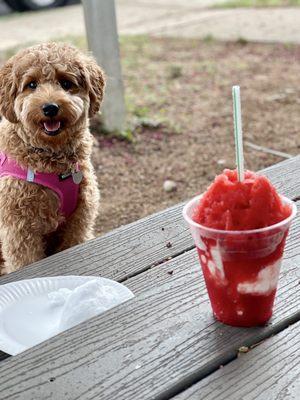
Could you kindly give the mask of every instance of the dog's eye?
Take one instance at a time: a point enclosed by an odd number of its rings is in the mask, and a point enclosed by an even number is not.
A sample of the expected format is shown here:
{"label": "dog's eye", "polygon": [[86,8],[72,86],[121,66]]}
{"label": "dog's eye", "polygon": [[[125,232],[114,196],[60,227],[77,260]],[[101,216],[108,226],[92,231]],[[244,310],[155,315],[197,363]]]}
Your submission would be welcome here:
{"label": "dog's eye", "polygon": [[27,84],[27,88],[29,88],[33,90],[37,88],[37,84],[38,85],[36,81],[32,81]]}
{"label": "dog's eye", "polygon": [[71,89],[74,86],[72,82],[68,80],[61,80],[60,83],[61,87],[65,90],[66,90],[66,91]]}

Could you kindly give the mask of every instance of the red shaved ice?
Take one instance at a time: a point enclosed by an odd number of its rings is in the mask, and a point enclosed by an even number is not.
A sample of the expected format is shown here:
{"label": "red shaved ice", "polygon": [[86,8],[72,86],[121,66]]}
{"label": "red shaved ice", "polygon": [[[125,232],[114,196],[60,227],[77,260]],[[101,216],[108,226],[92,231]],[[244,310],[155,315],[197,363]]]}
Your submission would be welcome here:
{"label": "red shaved ice", "polygon": [[250,171],[245,171],[245,178],[243,182],[238,182],[237,170],[233,170],[225,169],[222,174],[218,175],[201,198],[193,216],[193,220],[198,223],[207,227],[222,230],[248,230],[264,228],[275,224],[287,218],[291,213],[291,209],[289,205],[283,203],[275,188],[267,178]]}

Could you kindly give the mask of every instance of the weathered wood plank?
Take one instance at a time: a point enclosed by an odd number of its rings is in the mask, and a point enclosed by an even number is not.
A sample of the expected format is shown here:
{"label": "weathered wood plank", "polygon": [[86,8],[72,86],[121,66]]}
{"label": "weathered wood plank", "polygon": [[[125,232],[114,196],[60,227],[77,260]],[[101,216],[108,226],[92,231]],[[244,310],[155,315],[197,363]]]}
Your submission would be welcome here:
{"label": "weathered wood plank", "polygon": [[120,281],[145,270],[147,268],[193,247],[193,243],[186,225],[181,214],[182,204],[115,230],[103,236],[49,257],[22,270],[0,278],[0,284],[22,279],[26,279],[38,276],[72,275],[100,275]]}
{"label": "weathered wood plank", "polygon": [[272,182],[281,194],[285,195],[292,199],[300,197],[300,176],[299,172],[300,160],[300,156],[287,160],[281,162],[265,169],[260,172],[267,176]]}
{"label": "weathered wood plank", "polygon": [[[124,281],[124,284],[133,290],[135,294],[139,294],[144,291],[158,286],[170,282],[170,277],[181,277],[187,274],[195,273],[198,277],[198,258],[196,251],[194,250],[186,253],[147,270],[141,274],[136,275],[128,280]],[[298,212],[290,230],[288,239],[285,247],[284,260],[290,260],[300,255],[299,241],[300,233],[300,201],[298,200],[297,205]],[[284,266],[281,270],[281,284],[284,278],[287,274],[291,274],[295,277],[300,269],[285,269]],[[185,264],[186,256],[190,263],[194,263],[195,271],[187,271],[184,266]]]}
{"label": "weathered wood plank", "polygon": [[260,344],[248,353],[239,355],[237,359],[225,366],[174,398],[174,400],[266,400],[292,400],[299,399],[300,395],[300,349],[299,345],[300,327],[300,323],[298,322]]}
{"label": "weathered wood plank", "polygon": [[[0,278],[0,284],[23,279],[27,279],[39,276],[73,275],[100,275],[120,281],[144,271],[151,266],[157,264],[166,259],[177,255],[193,247],[193,243],[190,234],[181,214],[182,203],[168,209],[118,229],[88,242],[83,245],[79,245],[27,267],[22,270]],[[296,172],[300,170],[300,157],[296,157],[273,166],[263,171],[281,192],[291,198],[300,197],[300,174]],[[300,250],[294,246],[292,256]]]}
{"label": "weathered wood plank", "polygon": [[[191,385],[224,364],[235,358],[239,347],[254,344],[300,319],[298,285],[299,279],[297,275],[300,256],[288,257],[283,264],[279,290],[274,318],[270,324],[262,328],[240,329],[222,325],[213,319],[194,249],[168,262],[147,271],[126,281],[127,286],[140,294],[134,299],[104,314],[66,332],[18,356],[0,362],[0,382],[1,400],[23,399],[21,400],[44,399],[88,400],[97,399],[114,400],[167,399]],[[298,248],[299,242],[292,237],[288,239]]]}

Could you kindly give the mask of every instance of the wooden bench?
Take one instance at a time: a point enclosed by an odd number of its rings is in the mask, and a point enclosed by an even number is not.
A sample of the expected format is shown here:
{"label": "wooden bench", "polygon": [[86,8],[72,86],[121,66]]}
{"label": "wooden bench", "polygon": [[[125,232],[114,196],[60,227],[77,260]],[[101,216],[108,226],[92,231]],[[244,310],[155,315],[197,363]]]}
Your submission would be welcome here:
{"label": "wooden bench", "polygon": [[[294,221],[287,244],[281,275],[274,316],[269,324],[263,327],[247,329],[235,328],[221,324],[213,318],[195,250],[187,227],[181,215],[183,205],[179,205],[120,228],[106,235],[48,258],[0,279],[0,284],[40,276],[73,275],[99,275],[123,282],[136,294],[135,298],[111,310],[14,357],[0,356],[0,400],[14,399],[29,400],[79,400],[103,399],[107,400],[184,399],[294,399],[298,395],[300,370],[297,337],[300,333],[299,267],[300,262],[299,215]],[[272,181],[281,193],[293,199],[300,205],[300,156],[271,167],[263,171]],[[237,357],[242,346],[250,347],[258,344],[254,349]]]}

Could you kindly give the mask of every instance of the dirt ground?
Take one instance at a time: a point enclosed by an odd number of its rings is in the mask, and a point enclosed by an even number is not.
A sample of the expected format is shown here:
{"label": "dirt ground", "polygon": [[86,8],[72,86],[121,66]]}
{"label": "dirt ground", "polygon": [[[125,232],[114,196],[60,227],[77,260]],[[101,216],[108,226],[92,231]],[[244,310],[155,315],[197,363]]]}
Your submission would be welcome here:
{"label": "dirt ground", "polygon": [[[232,116],[231,87],[235,84],[241,85],[244,138],[250,142],[294,155],[299,154],[300,142],[300,45],[246,43],[243,39],[236,43],[218,42],[209,37],[204,40],[195,39],[151,38],[147,36],[133,37],[121,37],[121,51],[127,110],[127,125],[133,134],[133,141],[128,141],[106,136],[100,132],[98,120],[93,120],[91,124],[95,139],[93,157],[102,195],[101,208],[96,229],[98,235],[185,200],[203,191],[216,175],[226,168],[234,168],[234,142]],[[255,171],[283,160],[281,158],[245,147],[246,167]],[[164,192],[163,185],[166,178],[176,182],[177,188],[174,192]],[[0,62],[15,51],[0,54]],[[75,45],[86,46],[82,39],[75,39]]]}
{"label": "dirt ground", "polygon": [[[97,223],[97,235],[185,200],[204,190],[214,177],[226,167],[234,168],[234,161],[231,94],[231,85],[241,84],[244,138],[253,143],[289,153],[295,155],[299,153],[300,99],[300,46],[270,44],[222,43],[211,40],[158,39],[138,38],[122,39],[123,68],[129,123],[137,117],[140,121],[163,124],[155,128],[144,128],[134,132],[134,142],[128,143],[96,134],[93,162],[96,168],[102,194],[101,211]],[[282,158],[245,148],[246,168],[258,170],[282,160]],[[175,180],[178,189],[170,194],[164,191],[163,184],[166,179]]]}

